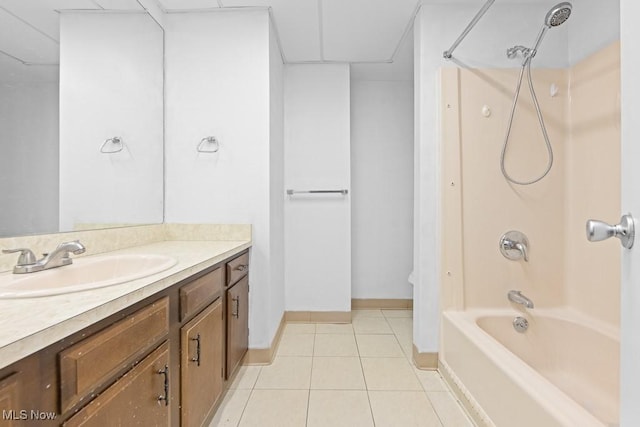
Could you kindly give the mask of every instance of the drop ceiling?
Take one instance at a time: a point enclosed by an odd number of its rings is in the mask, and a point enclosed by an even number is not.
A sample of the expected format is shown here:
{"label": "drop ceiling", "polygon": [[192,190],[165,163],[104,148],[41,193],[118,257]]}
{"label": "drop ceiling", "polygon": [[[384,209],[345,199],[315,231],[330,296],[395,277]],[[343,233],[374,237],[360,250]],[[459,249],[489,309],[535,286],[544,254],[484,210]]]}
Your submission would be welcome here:
{"label": "drop ceiling", "polygon": [[416,12],[420,4],[420,0],[156,0],[166,12],[223,8],[262,7],[270,8],[285,61],[289,63],[304,62],[373,62],[378,63],[392,61],[404,37],[410,29]]}
{"label": "drop ceiling", "polygon": [[[165,13],[255,7],[268,8],[277,33],[284,61],[288,63],[311,62],[392,63],[399,56],[404,40],[410,41],[408,35],[421,0],[154,0]],[[5,62],[8,55],[25,63],[50,64],[57,62],[59,47],[58,11],[71,10],[113,10],[144,11],[143,6],[136,0],[0,0],[0,51],[4,52]]]}

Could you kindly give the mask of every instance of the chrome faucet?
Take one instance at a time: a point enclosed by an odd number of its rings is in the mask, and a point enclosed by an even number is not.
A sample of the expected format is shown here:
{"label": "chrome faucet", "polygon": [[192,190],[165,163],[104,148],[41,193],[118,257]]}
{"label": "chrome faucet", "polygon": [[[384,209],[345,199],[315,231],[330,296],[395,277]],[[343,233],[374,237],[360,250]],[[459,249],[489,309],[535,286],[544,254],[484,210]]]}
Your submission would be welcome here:
{"label": "chrome faucet", "polygon": [[84,253],[86,249],[77,239],[76,241],[66,242],[59,245],[50,254],[45,254],[43,258],[36,261],[33,252],[28,249],[21,249],[3,250],[3,253],[7,253],[20,252],[21,254],[16,265],[13,270],[13,273],[18,274],[31,273],[72,264],[72,260],[69,256],[70,252],[77,255]]}
{"label": "chrome faucet", "polygon": [[529,261],[528,250],[529,243],[527,237],[522,233],[518,231],[509,231],[500,237],[499,247],[502,255],[511,260],[517,260],[522,258],[527,262]]}
{"label": "chrome faucet", "polygon": [[510,290],[508,293],[508,297],[509,301],[525,306],[526,308],[533,309],[534,307],[534,303],[527,297],[523,295],[522,295],[521,291],[517,290]]}

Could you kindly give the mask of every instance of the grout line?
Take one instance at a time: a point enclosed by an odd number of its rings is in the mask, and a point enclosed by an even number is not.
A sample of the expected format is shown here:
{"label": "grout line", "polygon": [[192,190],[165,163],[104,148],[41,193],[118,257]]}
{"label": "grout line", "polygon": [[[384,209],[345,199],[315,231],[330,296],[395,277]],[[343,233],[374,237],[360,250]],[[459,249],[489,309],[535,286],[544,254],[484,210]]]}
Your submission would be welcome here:
{"label": "grout line", "polygon": [[357,334],[355,334],[355,328],[354,331],[354,339],[356,343],[357,353],[358,351],[358,357],[360,364],[366,395],[367,393],[367,399],[369,406],[371,417],[374,427],[376,426],[376,422],[373,411],[370,396],[370,391],[367,382],[362,361],[362,357],[360,353],[360,350],[357,338]]}
{"label": "grout line", "polygon": [[239,417],[237,422],[236,427],[239,426],[244,415],[247,407],[253,395],[254,391],[253,387],[250,391],[249,397],[247,399],[244,405],[243,406],[240,417]]}

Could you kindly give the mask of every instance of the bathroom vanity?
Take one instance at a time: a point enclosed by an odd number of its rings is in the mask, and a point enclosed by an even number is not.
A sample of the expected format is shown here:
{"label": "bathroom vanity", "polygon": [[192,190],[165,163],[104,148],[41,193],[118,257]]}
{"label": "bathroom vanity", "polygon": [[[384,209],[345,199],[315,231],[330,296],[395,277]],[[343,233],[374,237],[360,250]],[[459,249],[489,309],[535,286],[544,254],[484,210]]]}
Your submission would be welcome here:
{"label": "bathroom vanity", "polygon": [[[189,253],[189,248],[202,254],[195,257],[179,256],[177,265],[163,273],[108,289],[27,300],[15,300],[14,304],[25,308],[31,300],[34,312],[23,312],[24,317],[44,315],[58,302],[60,308],[84,302],[93,306],[76,315],[70,313],[66,319],[0,349],[0,421],[0,426],[45,425],[83,426],[132,425],[200,426],[209,422],[248,348],[249,242],[229,242],[216,246],[216,242],[163,242],[147,246],[146,251]],[[6,365],[6,361],[37,348],[38,336],[43,343],[36,351]],[[10,301],[4,300],[0,305],[9,308]]]}

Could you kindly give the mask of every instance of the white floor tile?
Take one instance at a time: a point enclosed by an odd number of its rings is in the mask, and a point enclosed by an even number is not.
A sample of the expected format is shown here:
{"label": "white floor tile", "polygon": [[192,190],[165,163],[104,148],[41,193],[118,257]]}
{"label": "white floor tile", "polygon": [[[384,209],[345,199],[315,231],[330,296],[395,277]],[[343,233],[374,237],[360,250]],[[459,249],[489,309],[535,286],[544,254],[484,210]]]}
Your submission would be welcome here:
{"label": "white floor tile", "polygon": [[389,324],[384,317],[376,318],[357,318],[352,321],[353,328],[356,334],[394,334]]}
{"label": "white floor tile", "polygon": [[233,382],[230,386],[230,389],[251,389],[254,387],[262,366],[245,366],[240,366],[240,367]]}
{"label": "white floor tile", "polygon": [[306,422],[309,390],[254,390],[250,396],[239,424],[240,427],[304,427]]}
{"label": "white floor tile", "polygon": [[348,390],[365,390],[365,382],[359,357],[314,357],[313,363],[311,385],[311,389]]}
{"label": "white floor tile", "polygon": [[309,400],[307,427],[374,427],[368,396],[366,391],[311,390]]}
{"label": "white floor tile", "polygon": [[280,341],[276,354],[279,356],[313,356],[313,350],[315,334],[283,334]]}
{"label": "white floor tile", "polygon": [[441,422],[445,426],[468,427],[473,427],[473,424],[467,416],[461,406],[451,392],[427,392],[427,395],[433,406]]}
{"label": "white floor tile", "polygon": [[266,366],[262,366],[261,370],[254,388],[257,389],[287,389],[291,390],[306,389],[310,389],[312,357],[289,357],[283,356],[281,357],[276,357],[271,365]]}
{"label": "white floor tile", "polygon": [[353,334],[315,334],[315,342],[313,355],[317,357],[324,357],[328,356],[339,357],[358,357],[358,351],[355,338]]}
{"label": "white floor tile", "polygon": [[422,370],[414,367],[414,372],[415,372],[425,391],[445,391],[449,392],[451,390],[449,388],[442,378],[439,372],[434,370]]}
{"label": "white floor tile", "polygon": [[404,358],[362,358],[361,361],[364,372],[366,384],[368,390],[386,390],[423,391],[422,387],[408,361]]}
{"label": "white floor tile", "polygon": [[351,324],[332,324],[329,323],[325,324],[316,324],[316,334],[354,334],[353,328]]}
{"label": "white floor tile", "polygon": [[246,389],[238,389],[236,390],[229,390],[218,408],[216,413],[209,427],[234,427],[238,425],[252,390]]}
{"label": "white floor tile", "polygon": [[375,335],[370,335],[358,334],[356,337],[360,357],[405,357],[401,347],[395,335],[383,335],[379,334]]}
{"label": "white floor tile", "polygon": [[[374,417],[376,427],[395,427],[399,426],[406,427],[412,426],[421,427],[440,427],[441,423],[425,393],[420,391],[369,391],[369,397],[371,406]],[[458,427],[452,423],[451,427]]]}

